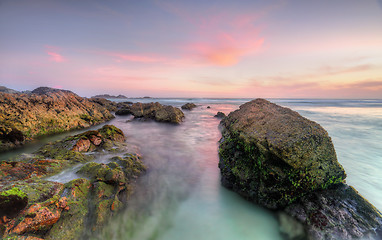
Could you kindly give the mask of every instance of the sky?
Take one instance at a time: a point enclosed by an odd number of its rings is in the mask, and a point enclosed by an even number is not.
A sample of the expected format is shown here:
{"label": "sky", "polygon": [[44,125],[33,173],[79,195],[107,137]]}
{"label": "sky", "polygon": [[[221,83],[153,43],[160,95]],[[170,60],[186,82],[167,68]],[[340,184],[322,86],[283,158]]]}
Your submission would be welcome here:
{"label": "sky", "polygon": [[80,95],[89,97],[98,94],[123,94],[129,97],[151,96],[156,97],[291,98],[382,98],[382,0],[207,0],[80,0],[0,0],[0,85],[19,90],[31,90],[40,86],[68,89]]}

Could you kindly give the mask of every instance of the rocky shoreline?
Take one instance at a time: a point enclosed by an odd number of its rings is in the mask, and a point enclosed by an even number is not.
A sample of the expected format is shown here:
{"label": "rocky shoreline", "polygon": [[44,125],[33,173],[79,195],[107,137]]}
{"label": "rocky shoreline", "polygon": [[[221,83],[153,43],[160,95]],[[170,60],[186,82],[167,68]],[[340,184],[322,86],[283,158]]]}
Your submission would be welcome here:
{"label": "rocky shoreline", "polygon": [[[145,171],[146,167],[142,163],[138,154],[126,152],[126,146],[124,134],[121,130],[111,125],[106,125],[99,129],[68,137],[63,140],[45,145],[33,154],[20,156],[8,161],[2,161],[0,165],[0,234],[3,239],[79,239],[95,232],[117,212],[125,207],[125,202],[133,190],[136,178]],[[47,177],[58,173],[76,164],[84,165],[76,172],[81,177],[64,184],[59,182],[49,181]],[[108,153],[114,154],[106,164],[94,162],[97,155],[104,155]]]}
{"label": "rocky shoreline", "polygon": [[114,115],[104,107],[85,98],[83,98],[68,90],[62,90],[44,87],[40,87],[28,94],[15,92],[10,93],[4,92],[0,92],[0,152],[14,148],[42,136],[60,133],[66,131],[84,128],[104,122],[114,118]]}
{"label": "rocky shoreline", "polygon": [[362,238],[371,239],[381,239],[382,217],[380,212],[366,200],[353,188],[345,184],[346,173],[337,160],[335,151],[329,135],[320,125],[305,118],[290,109],[281,107],[262,99],[257,99],[240,106],[239,110],[232,112],[220,122],[220,127],[222,134],[219,147],[219,167],[221,171],[223,185],[238,193],[249,200],[268,208],[278,211],[281,227],[281,232],[289,239],[358,239]]}

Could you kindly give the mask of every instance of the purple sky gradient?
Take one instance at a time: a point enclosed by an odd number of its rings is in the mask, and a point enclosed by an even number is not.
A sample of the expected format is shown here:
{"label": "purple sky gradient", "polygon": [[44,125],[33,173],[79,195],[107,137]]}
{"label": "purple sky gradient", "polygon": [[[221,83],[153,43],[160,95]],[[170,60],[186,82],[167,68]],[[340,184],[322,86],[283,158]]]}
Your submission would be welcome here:
{"label": "purple sky gradient", "polygon": [[229,97],[332,98],[382,98],[382,2],[375,0],[300,1],[296,0],[261,1],[257,0],[228,1],[224,0],[198,1],[161,0],[147,1],[97,0],[67,1],[37,0],[0,0],[0,84],[18,90],[30,90],[40,86],[45,86],[69,89],[85,97],[101,93],[122,94],[131,97],[147,96],[160,97]]}

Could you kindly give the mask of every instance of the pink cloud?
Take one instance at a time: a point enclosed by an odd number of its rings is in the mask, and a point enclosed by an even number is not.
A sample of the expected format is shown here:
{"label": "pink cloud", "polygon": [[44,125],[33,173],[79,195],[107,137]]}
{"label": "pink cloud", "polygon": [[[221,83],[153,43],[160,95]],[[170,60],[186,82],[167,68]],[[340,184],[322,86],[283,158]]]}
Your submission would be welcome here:
{"label": "pink cloud", "polygon": [[213,8],[204,10],[199,12],[192,11],[190,8],[178,3],[171,3],[157,0],[157,3],[161,8],[174,15],[180,18],[180,20],[185,22],[185,29],[189,29],[191,35],[193,40],[182,44],[182,48],[186,51],[188,58],[193,58],[197,61],[201,61],[210,65],[225,66],[231,66],[239,63],[242,58],[256,53],[260,49],[264,42],[264,38],[258,36],[262,27],[256,24],[259,19],[273,9],[273,5],[255,12],[244,13],[241,8],[240,11],[222,11]]}
{"label": "pink cloud", "polygon": [[61,63],[59,62],[64,62],[67,60],[59,53],[60,49],[58,47],[46,45],[45,47],[46,51],[46,53],[50,56],[49,60],[51,61]]}

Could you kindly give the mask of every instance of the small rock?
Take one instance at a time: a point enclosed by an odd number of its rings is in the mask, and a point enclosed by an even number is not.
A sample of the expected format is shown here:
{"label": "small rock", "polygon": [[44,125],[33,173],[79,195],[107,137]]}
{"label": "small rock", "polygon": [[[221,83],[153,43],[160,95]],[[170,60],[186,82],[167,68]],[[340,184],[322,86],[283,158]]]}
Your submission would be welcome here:
{"label": "small rock", "polygon": [[218,113],[213,117],[219,118],[223,118],[226,117],[225,113],[218,111],[220,112],[216,112]]}
{"label": "small rock", "polygon": [[198,107],[193,103],[187,103],[182,106],[181,107],[182,109],[187,110],[191,110],[196,107]]}

